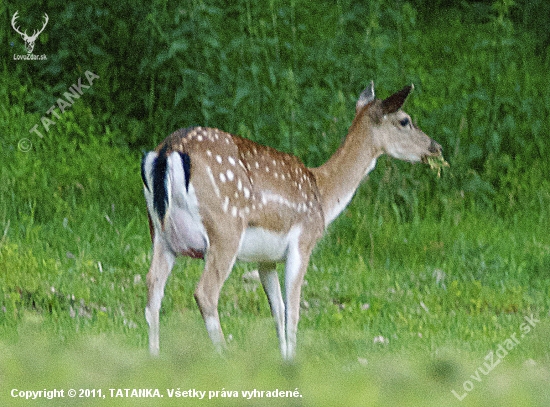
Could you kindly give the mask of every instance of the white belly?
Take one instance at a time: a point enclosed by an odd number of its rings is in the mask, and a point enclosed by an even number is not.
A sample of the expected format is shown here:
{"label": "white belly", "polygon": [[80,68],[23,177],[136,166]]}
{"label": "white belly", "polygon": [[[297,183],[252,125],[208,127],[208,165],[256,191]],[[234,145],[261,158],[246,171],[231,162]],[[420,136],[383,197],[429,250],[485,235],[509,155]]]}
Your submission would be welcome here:
{"label": "white belly", "polygon": [[281,261],[286,258],[289,245],[296,243],[301,230],[299,227],[292,228],[288,233],[279,233],[264,229],[260,227],[249,227],[245,231],[239,251],[237,255],[237,259],[242,261],[249,262]]}

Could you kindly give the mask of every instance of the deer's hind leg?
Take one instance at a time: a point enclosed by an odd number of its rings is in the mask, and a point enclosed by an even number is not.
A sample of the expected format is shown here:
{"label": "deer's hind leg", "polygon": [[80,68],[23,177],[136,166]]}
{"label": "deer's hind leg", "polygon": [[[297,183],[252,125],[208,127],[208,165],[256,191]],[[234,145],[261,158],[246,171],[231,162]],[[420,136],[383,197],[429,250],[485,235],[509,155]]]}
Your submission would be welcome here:
{"label": "deer's hind leg", "polygon": [[153,244],[153,257],[149,271],[147,275],[148,297],[148,301],[145,310],[145,314],[149,327],[149,350],[152,355],[158,355],[159,351],[159,314],[164,293],[165,284],[172,269],[175,261],[175,255],[168,249],[160,238],[156,237]]}
{"label": "deer's hind leg", "polygon": [[[217,350],[221,352],[225,346],[225,341],[219,318],[218,307],[219,298],[222,286],[229,275],[234,265],[241,242],[242,234],[242,227],[240,233],[224,233],[220,231],[210,236],[210,244],[205,259],[205,268],[195,291],[194,296],[206,326],[209,336]],[[231,230],[230,227],[225,230]],[[240,230],[237,226],[236,230]]]}

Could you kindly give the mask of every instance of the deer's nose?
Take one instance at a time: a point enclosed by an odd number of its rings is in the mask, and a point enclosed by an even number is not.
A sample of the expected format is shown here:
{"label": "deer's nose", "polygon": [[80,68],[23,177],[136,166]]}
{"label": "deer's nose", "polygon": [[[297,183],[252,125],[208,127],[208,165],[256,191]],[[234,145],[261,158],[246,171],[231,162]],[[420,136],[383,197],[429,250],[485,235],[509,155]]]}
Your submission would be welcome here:
{"label": "deer's nose", "polygon": [[430,153],[435,154],[441,154],[442,152],[442,146],[432,139],[430,145],[429,149],[428,149]]}

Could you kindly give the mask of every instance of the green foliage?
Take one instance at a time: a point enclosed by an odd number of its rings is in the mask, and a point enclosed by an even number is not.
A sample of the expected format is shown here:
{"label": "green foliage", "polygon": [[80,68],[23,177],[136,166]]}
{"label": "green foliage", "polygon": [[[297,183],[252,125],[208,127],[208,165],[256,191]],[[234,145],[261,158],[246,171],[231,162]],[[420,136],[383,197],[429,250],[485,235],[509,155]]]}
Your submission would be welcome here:
{"label": "green foliage", "polygon": [[[461,353],[451,355],[444,350],[433,360],[427,360],[417,353],[400,351],[384,354],[385,344],[379,344],[368,354],[343,360],[328,359],[314,350],[305,354],[296,366],[282,365],[274,352],[266,352],[266,344],[277,346],[264,332],[269,324],[255,322],[250,337],[241,347],[234,349],[223,359],[213,354],[205,336],[196,333],[203,327],[185,317],[174,318],[167,325],[168,337],[166,350],[158,359],[151,359],[146,353],[121,342],[119,335],[95,335],[71,341],[62,347],[42,331],[43,319],[27,315],[21,327],[22,340],[17,344],[1,343],[0,374],[3,385],[0,400],[5,405],[29,405],[30,400],[11,398],[11,390],[64,389],[66,404],[136,405],[137,398],[112,398],[111,389],[139,389],[158,389],[163,398],[145,399],[145,404],[155,405],[224,406],[241,406],[247,404],[258,406],[288,405],[311,406],[439,406],[459,403],[451,390],[463,395],[463,384],[485,361],[484,354],[474,357]],[[522,349],[515,348],[486,376],[481,373],[481,379],[460,404],[467,406],[487,406],[512,404],[519,407],[541,407],[547,405],[550,396],[546,390],[548,372],[539,365],[522,365],[514,354]],[[105,398],[95,397],[68,399],[68,388],[101,390]],[[193,390],[206,391],[205,398],[169,398],[168,389],[183,391]],[[265,393],[276,390],[298,391],[298,398],[266,398]],[[247,400],[241,391],[264,391],[264,395]],[[322,339],[307,331],[302,337],[318,344]],[[222,397],[222,391],[237,391],[237,397]],[[52,404],[61,400],[32,400],[38,404]],[[183,339],[179,332],[187,327],[191,327]],[[209,391],[218,391],[218,397],[209,398]],[[530,339],[525,339],[519,344],[525,347]]]}
{"label": "green foliage", "polygon": [[[42,117],[56,99],[88,69],[100,77],[85,96],[86,114],[109,143],[149,149],[177,128],[198,124],[218,127],[296,154],[310,165],[319,165],[337,147],[351,120],[355,97],[372,78],[381,97],[413,81],[418,89],[406,108],[417,117],[423,129],[443,145],[452,169],[442,183],[449,189],[459,189],[475,202],[503,212],[514,211],[521,197],[520,185],[508,185],[502,177],[540,167],[530,178],[548,172],[548,142],[544,131],[550,127],[546,72],[550,67],[544,48],[548,46],[545,14],[546,2],[496,1],[492,3],[463,3],[459,8],[422,2],[397,2],[371,1],[368,5],[349,2],[281,2],[273,0],[264,5],[246,0],[233,3],[190,1],[180,3],[160,1],[139,4],[123,1],[110,6],[93,1],[72,3],[48,2],[50,22],[37,47],[49,56],[47,62],[25,64],[6,57],[4,72],[8,105],[17,105]],[[41,19],[43,6],[29,2],[19,10],[22,25],[31,26]],[[15,51],[21,41],[7,25],[1,35],[10,39]],[[499,191],[512,189],[515,196],[500,200]],[[9,17],[16,11],[7,6],[3,13]],[[83,140],[92,133],[83,132]]]}

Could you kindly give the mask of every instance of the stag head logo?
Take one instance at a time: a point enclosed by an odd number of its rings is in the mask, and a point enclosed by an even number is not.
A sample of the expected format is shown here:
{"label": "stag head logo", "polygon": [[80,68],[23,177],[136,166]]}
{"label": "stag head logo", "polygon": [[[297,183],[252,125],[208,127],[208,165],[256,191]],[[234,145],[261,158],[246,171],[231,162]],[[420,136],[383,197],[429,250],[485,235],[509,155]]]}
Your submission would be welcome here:
{"label": "stag head logo", "polygon": [[41,32],[43,31],[47,24],[49,19],[48,15],[44,12],[44,18],[45,20],[41,29],[37,31],[35,29],[30,37],[26,32],[21,32],[20,30],[16,25],[16,20],[18,17],[18,11],[16,11],[12,18],[11,23],[13,28],[17,33],[21,35],[21,36],[25,42],[25,47],[28,54],[31,54],[34,48],[35,42]]}

